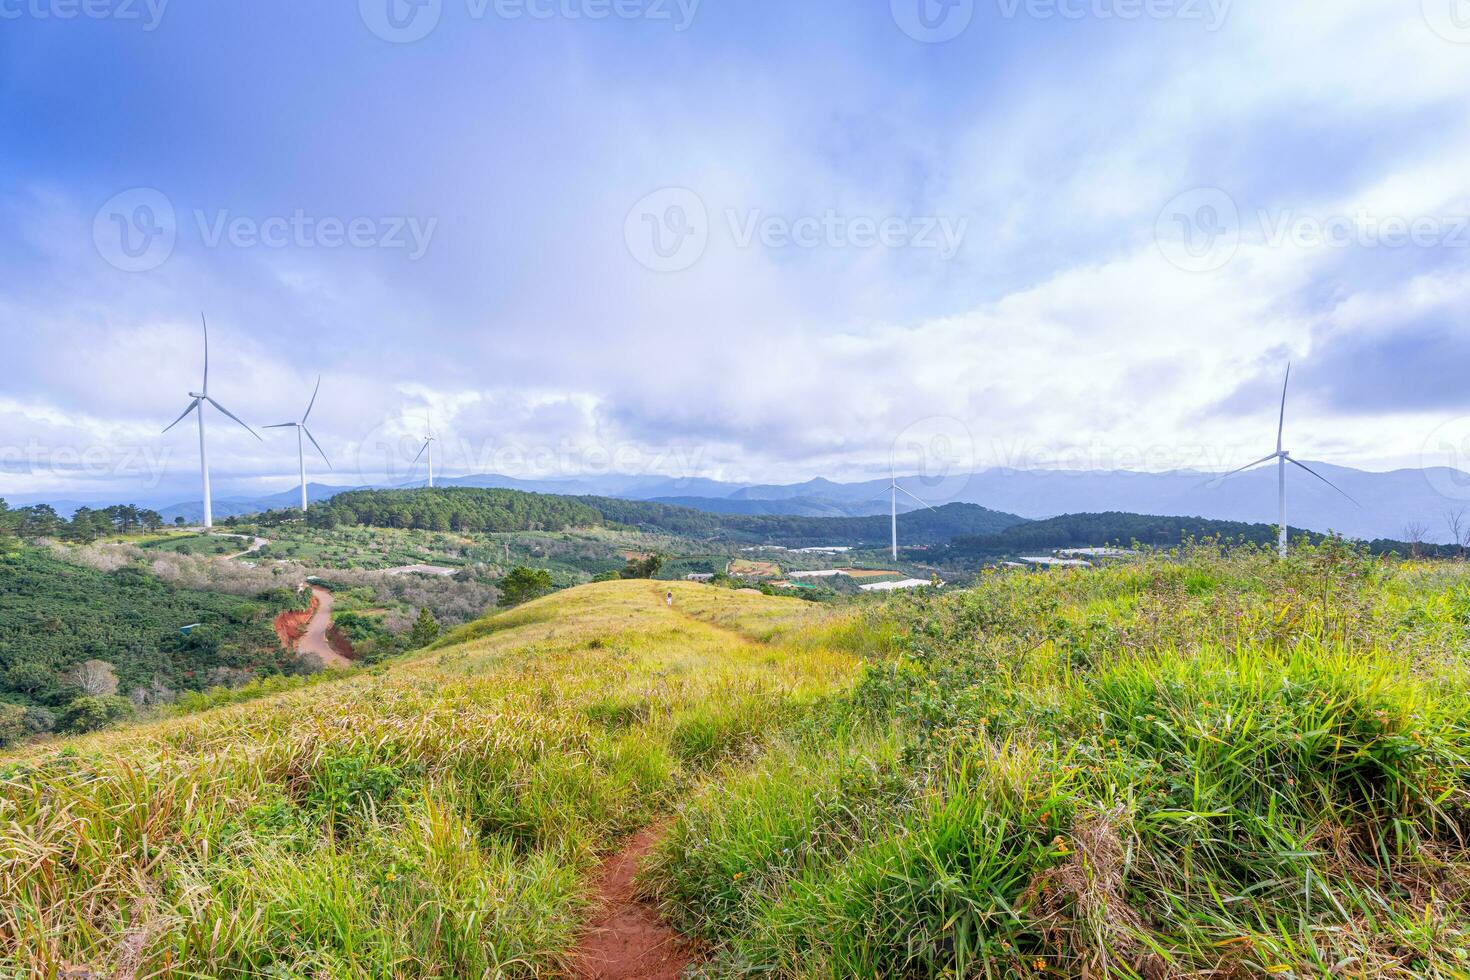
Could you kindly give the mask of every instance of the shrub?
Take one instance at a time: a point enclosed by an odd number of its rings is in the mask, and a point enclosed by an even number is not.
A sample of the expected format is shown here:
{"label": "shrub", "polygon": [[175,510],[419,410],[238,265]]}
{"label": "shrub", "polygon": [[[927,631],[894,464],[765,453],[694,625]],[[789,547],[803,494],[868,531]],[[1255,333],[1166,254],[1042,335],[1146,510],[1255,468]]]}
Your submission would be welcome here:
{"label": "shrub", "polygon": [[23,706],[6,703],[0,703],[0,748],[16,741],[28,733],[25,723],[26,710]]}
{"label": "shrub", "polygon": [[103,695],[97,696],[85,695],[72,701],[61,713],[57,720],[57,725],[61,730],[72,733],[83,733],[98,730],[114,723],[132,718],[134,714],[134,706],[128,699],[114,695]]}
{"label": "shrub", "polygon": [[29,661],[23,661],[12,665],[5,673],[4,680],[6,687],[23,694],[34,696],[53,689],[57,682],[56,674],[52,669],[40,663]]}
{"label": "shrub", "polygon": [[24,723],[29,733],[34,734],[43,734],[53,731],[56,726],[56,718],[55,713],[48,709],[42,707],[32,706],[27,708]]}

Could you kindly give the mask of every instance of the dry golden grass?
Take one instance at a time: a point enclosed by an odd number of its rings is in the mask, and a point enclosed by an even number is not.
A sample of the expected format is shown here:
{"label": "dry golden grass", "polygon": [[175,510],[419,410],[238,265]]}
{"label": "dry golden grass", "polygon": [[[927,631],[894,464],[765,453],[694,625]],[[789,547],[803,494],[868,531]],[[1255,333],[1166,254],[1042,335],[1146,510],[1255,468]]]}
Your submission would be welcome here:
{"label": "dry golden grass", "polygon": [[813,701],[847,685],[856,674],[856,636],[845,617],[804,603],[694,585],[636,581],[584,586],[472,624],[412,659],[379,672],[186,718],[121,729],[0,758],[0,975],[51,976],[68,967],[92,976],[225,976],[402,977],[527,976],[556,971],[583,921],[586,871],[618,838],[654,819],[711,773],[741,762]]}

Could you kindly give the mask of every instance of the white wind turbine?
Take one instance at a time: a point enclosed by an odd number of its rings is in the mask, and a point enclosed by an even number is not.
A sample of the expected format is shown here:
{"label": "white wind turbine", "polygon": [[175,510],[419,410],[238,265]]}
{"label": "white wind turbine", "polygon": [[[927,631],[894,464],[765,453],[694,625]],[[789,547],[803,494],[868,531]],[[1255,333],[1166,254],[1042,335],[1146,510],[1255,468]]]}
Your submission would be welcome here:
{"label": "white wind turbine", "polygon": [[428,427],[426,439],[418,454],[411,465],[416,465],[419,459],[428,453],[428,487],[433,489],[434,483],[433,454],[433,445],[437,440],[433,432],[431,420],[425,420]]}
{"label": "white wind turbine", "polygon": [[898,494],[902,493],[931,511],[936,509],[900,485],[896,479],[896,471],[891,470],[890,485],[872,499],[877,499],[887,494],[891,494],[891,549],[892,557],[895,562],[899,561],[898,540],[898,526],[897,522],[898,512]]}
{"label": "white wind turbine", "polygon": [[1305,464],[1292,457],[1284,448],[1284,420],[1291,367],[1288,363],[1282,398],[1276,451],[1270,455],[1225,474],[1209,482],[1209,486],[1217,486],[1224,480],[1273,460],[1277,461],[1278,469],[1279,530],[1278,550],[1282,559],[1287,556],[1289,539],[1286,504],[1286,475],[1288,463],[1303,470],[1330,487],[1356,505],[1360,506],[1357,501],[1340,488]]}
{"label": "white wind turbine", "polygon": [[298,436],[298,451],[300,471],[301,495],[301,510],[306,513],[309,505],[308,496],[308,487],[306,474],[303,436],[310,440],[328,466],[332,468],[330,461],[322,448],[306,426],[321,386],[321,377],[319,376],[317,384],[307,409],[300,421],[267,426],[266,428],[295,428]]}
{"label": "white wind turbine", "polygon": [[199,432],[203,496],[203,526],[208,529],[213,527],[211,488],[206,436],[206,423],[204,403],[207,402],[224,415],[238,423],[258,439],[259,435],[245,423],[209,396],[209,363],[207,323],[202,312],[201,319],[204,331],[204,378],[201,392],[188,392],[192,401],[180,416],[164,430],[165,434],[180,423],[192,412],[197,411]]}

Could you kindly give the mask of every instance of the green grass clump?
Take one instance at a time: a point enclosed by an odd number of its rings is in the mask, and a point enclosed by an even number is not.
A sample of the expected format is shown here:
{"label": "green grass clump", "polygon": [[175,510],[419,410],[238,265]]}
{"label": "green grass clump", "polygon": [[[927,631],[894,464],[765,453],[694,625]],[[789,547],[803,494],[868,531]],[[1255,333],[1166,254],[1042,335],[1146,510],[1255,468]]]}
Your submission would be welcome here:
{"label": "green grass clump", "polygon": [[719,952],[709,972],[800,977],[909,976],[1470,976],[1470,684],[1464,567],[1383,564],[1330,542],[1280,563],[1267,554],[1194,548],[1109,569],[1057,575],[997,574],[966,593],[894,599],[880,616],[902,632],[822,724],[781,743],[744,776],[707,789],[685,808],[657,855],[645,885],[677,922],[711,941]]}

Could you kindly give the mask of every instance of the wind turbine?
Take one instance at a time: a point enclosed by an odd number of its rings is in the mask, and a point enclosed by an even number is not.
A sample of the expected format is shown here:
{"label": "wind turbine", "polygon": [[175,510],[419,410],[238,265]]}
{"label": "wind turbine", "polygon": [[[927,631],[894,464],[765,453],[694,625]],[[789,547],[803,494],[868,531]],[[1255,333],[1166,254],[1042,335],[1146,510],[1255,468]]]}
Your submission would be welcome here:
{"label": "wind turbine", "polygon": [[1287,521],[1286,498],[1286,475],[1288,463],[1303,470],[1330,487],[1357,506],[1361,506],[1356,500],[1323,476],[1291,456],[1290,452],[1284,449],[1284,420],[1291,367],[1288,363],[1282,398],[1276,451],[1270,455],[1225,474],[1208,483],[1214,487],[1224,480],[1273,460],[1277,461],[1278,471],[1279,524],[1278,550],[1281,558],[1287,557],[1289,539]]}
{"label": "wind turbine", "polygon": [[428,488],[434,487],[433,453],[432,444],[437,441],[432,429],[431,421],[426,419],[426,424],[428,428],[428,433],[424,443],[411,465],[416,465],[419,459],[428,453]]}
{"label": "wind turbine", "polygon": [[904,488],[896,481],[896,471],[891,470],[890,485],[872,499],[877,499],[886,494],[891,494],[891,549],[892,557],[895,562],[899,561],[897,520],[898,514],[897,504],[899,492],[904,494],[931,511],[936,510],[926,502]]}
{"label": "wind turbine", "polygon": [[319,376],[317,384],[307,410],[299,422],[289,422],[265,427],[268,428],[296,428],[298,437],[298,450],[301,486],[301,510],[306,513],[309,505],[305,463],[303,436],[310,440],[330,469],[332,466],[324,451],[306,426],[321,386],[321,377]]}
{"label": "wind turbine", "polygon": [[208,393],[209,365],[207,322],[201,312],[204,335],[204,378],[201,392],[188,392],[192,401],[179,417],[164,430],[165,434],[183,421],[191,412],[197,412],[198,419],[203,495],[203,526],[207,529],[213,528],[211,488],[206,436],[205,402],[243,427],[258,439],[259,435],[245,423],[212,398]]}

